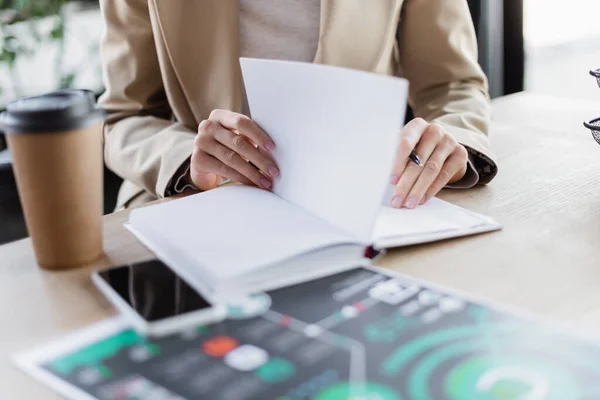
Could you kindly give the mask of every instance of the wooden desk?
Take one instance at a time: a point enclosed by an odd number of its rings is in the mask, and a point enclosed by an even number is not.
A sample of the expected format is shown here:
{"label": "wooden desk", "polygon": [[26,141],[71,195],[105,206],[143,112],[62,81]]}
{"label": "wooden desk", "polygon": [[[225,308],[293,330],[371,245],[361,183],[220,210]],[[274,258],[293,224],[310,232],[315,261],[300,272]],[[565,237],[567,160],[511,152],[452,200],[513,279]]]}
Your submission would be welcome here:
{"label": "wooden desk", "polygon": [[[600,336],[600,170],[600,149],[580,122],[600,113],[600,103],[578,102],[521,94],[494,101],[496,115],[493,140],[500,160],[500,173],[490,186],[467,191],[445,191],[441,197],[472,210],[493,216],[505,226],[503,231],[479,236],[396,250],[381,261],[381,265],[484,298],[514,306],[564,323],[575,329]],[[55,398],[49,391],[14,368],[8,359],[14,352],[29,349],[115,313],[91,283],[90,272],[96,268],[147,259],[152,255],[121,226],[128,218],[127,211],[105,216],[105,259],[82,269],[58,273],[41,272],[36,266],[30,242],[25,240],[0,247],[0,314],[4,319],[0,343],[0,375],[3,383],[2,398],[19,399]]]}

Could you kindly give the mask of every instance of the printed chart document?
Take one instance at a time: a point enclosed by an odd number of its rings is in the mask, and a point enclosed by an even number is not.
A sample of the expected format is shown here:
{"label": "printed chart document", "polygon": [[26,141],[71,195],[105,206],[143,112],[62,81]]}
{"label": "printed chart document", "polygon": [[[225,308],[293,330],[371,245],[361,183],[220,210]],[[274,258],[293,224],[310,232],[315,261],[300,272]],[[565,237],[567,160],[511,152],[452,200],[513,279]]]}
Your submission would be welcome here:
{"label": "printed chart document", "polygon": [[109,319],[18,355],[14,359],[17,366],[36,380],[70,400],[160,400],[265,400],[278,399],[301,400],[413,400],[436,399],[465,400],[594,400],[600,398],[600,342],[569,333],[561,327],[504,307],[471,299],[453,291],[386,270],[359,266],[353,269],[308,282],[259,294],[234,308],[223,322],[204,326],[191,326],[181,332],[163,337],[142,337],[121,319]]}
{"label": "printed chart document", "polygon": [[363,256],[366,246],[381,248],[419,243],[499,229],[499,225],[491,220],[437,199],[415,210],[397,210],[387,206],[391,188],[389,181],[406,107],[408,83],[401,79],[341,68],[302,63],[247,59],[242,59],[242,68],[252,117],[273,139],[277,146],[274,156],[282,173],[275,181],[272,192],[251,187],[229,186],[181,199],[132,211],[128,227],[144,244],[207,298],[216,301],[252,291],[263,291],[312,279],[350,268]]}

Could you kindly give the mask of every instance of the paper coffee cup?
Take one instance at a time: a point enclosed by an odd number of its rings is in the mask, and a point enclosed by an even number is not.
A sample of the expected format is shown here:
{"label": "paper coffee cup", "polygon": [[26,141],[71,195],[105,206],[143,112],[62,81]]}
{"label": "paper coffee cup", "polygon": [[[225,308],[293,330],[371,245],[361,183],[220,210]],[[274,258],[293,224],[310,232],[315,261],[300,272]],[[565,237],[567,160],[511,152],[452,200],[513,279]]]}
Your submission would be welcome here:
{"label": "paper coffee cup", "polygon": [[6,133],[7,141],[13,157],[13,167],[28,230],[32,240],[38,264],[44,269],[61,269],[79,266],[98,259],[103,253],[102,230],[103,190],[102,126],[103,112],[96,107],[93,95],[89,91],[66,90],[35,97],[18,100],[8,105],[5,112],[0,115],[0,131]]}

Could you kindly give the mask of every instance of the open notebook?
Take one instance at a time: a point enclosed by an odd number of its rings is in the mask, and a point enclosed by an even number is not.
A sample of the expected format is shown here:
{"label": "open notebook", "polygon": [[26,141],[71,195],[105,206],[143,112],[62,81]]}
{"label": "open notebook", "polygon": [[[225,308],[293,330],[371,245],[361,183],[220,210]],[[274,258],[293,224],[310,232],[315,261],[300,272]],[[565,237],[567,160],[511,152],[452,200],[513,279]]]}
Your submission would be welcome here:
{"label": "open notebook", "polygon": [[300,63],[242,59],[242,68],[252,117],[275,141],[277,148],[274,154],[281,171],[271,192],[251,187],[235,186],[224,187],[181,199],[132,211],[128,227],[140,240],[209,300],[216,301],[251,291],[262,291],[295,283],[351,268],[362,258],[366,247],[373,245],[380,248],[420,243],[499,229],[499,225],[489,219],[436,199],[414,210],[398,210],[388,207],[390,191],[389,179],[404,118],[408,85],[406,80],[340,68]]}

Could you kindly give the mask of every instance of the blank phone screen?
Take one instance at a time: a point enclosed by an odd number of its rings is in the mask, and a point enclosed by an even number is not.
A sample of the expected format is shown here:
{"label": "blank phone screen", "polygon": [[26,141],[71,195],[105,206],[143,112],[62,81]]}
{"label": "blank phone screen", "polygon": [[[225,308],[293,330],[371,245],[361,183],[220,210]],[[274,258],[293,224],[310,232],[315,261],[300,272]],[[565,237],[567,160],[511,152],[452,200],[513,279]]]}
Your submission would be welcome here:
{"label": "blank phone screen", "polygon": [[100,272],[99,276],[128,304],[144,319],[149,322],[153,322],[213,307],[208,302],[167,266],[158,259],[146,262],[117,267]]}

